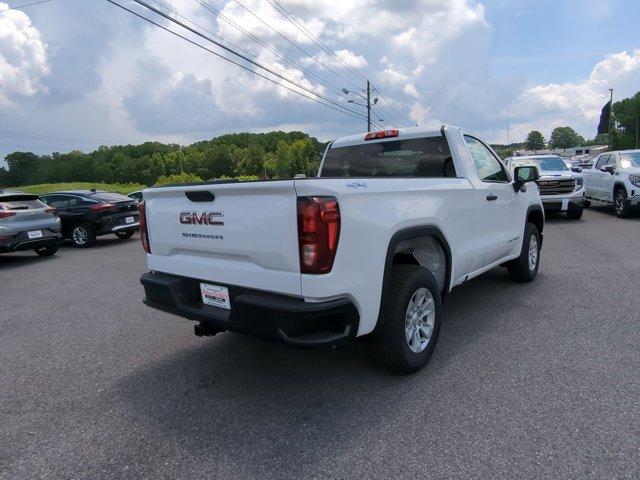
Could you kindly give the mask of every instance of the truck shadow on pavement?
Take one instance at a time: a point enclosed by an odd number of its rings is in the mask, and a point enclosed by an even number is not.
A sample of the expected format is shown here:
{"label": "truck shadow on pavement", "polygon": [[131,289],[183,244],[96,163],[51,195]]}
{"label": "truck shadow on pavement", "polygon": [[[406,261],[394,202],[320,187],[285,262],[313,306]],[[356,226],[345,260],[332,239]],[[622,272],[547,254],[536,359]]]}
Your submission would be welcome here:
{"label": "truck shadow on pavement", "polygon": [[[126,415],[143,433],[150,443],[139,447],[151,455],[158,446],[156,442],[179,445],[179,449],[207,464],[233,464],[236,478],[266,477],[265,470],[283,470],[298,473],[298,478],[308,476],[297,469],[304,465],[314,465],[331,459],[359,443],[359,438],[384,428],[404,429],[420,403],[424,415],[443,415],[442,386],[456,395],[466,396],[466,375],[480,375],[485,354],[477,352],[482,345],[512,322],[516,308],[503,303],[503,298],[514,298],[524,286],[509,282],[504,269],[497,269],[453,291],[446,305],[445,317],[437,349],[427,367],[413,375],[401,376],[385,372],[374,359],[374,346],[369,342],[357,341],[337,350],[293,350],[279,344],[228,333],[211,338],[168,355],[160,361],[141,367],[116,386],[116,404],[122,404]],[[478,301],[482,302],[482,315],[478,315]]]}

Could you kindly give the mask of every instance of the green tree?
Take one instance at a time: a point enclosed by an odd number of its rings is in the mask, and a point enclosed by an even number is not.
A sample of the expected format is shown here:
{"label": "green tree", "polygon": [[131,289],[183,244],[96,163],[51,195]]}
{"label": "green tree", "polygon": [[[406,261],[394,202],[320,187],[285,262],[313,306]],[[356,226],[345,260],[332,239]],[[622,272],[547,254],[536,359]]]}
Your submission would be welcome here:
{"label": "green tree", "polygon": [[541,132],[537,131],[530,131],[526,138],[526,148],[533,151],[540,150],[544,149],[545,145],[545,140]]}
{"label": "green tree", "polygon": [[555,128],[552,132],[549,144],[554,148],[564,149],[569,148],[580,145],[585,140],[580,136],[579,136],[575,130],[567,126]]}
{"label": "green tree", "polygon": [[617,129],[616,135],[612,139],[612,144],[618,149],[640,148],[640,91],[632,97],[624,99],[613,104],[613,114]]}

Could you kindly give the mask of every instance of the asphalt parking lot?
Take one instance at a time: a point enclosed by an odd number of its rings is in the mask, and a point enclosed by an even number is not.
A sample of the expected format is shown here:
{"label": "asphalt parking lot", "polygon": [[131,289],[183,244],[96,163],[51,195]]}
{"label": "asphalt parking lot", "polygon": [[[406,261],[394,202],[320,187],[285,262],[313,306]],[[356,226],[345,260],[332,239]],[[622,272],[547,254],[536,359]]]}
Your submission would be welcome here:
{"label": "asphalt parking lot", "polygon": [[378,368],[370,344],[358,341],[339,350],[303,351],[228,333],[204,339],[193,336],[191,323],[144,307],[138,277],[146,268],[139,241],[104,238],[91,250],[64,248],[53,258],[42,259],[29,252],[0,256],[0,478],[275,478],[638,478],[640,474],[640,312],[640,218],[620,220],[607,210],[588,210],[579,222],[552,217],[546,227],[540,274],[532,285],[511,284],[500,268],[455,290],[448,299],[444,324],[437,350],[426,368],[413,376],[394,376]]}

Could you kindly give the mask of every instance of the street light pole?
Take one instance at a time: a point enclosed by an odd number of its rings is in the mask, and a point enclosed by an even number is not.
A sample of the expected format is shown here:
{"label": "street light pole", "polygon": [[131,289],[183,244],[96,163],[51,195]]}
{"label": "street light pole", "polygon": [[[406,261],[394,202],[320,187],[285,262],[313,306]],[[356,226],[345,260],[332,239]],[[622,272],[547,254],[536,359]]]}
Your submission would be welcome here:
{"label": "street light pole", "polygon": [[613,112],[613,89],[611,88],[609,89],[610,93],[610,105],[609,112],[608,133],[608,150],[611,150],[611,128]]}

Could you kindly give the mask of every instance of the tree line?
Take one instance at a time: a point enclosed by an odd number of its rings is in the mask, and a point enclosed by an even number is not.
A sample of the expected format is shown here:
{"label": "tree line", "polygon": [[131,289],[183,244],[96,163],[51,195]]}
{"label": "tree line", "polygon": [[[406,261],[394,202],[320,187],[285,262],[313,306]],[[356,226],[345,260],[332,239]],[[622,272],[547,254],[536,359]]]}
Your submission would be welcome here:
{"label": "tree line", "polygon": [[[633,96],[613,103],[611,123],[611,150],[618,150],[640,148],[640,91]],[[568,126],[561,126],[553,129],[548,143],[540,131],[530,131],[523,145],[527,150],[560,149],[582,146],[601,145],[609,145],[608,133],[596,135],[594,139],[586,140],[572,128]]]}
{"label": "tree line", "polygon": [[223,178],[290,178],[297,174],[314,175],[326,145],[302,132],[285,132],[277,131],[266,133],[242,133],[225,135],[186,146],[149,142],[137,145],[102,146],[90,153],[77,151],[39,155],[29,152],[14,152],[5,157],[9,169],[0,168],[0,186],[11,186],[65,182],[134,183],[152,185],[167,178],[184,178],[205,180]]}

